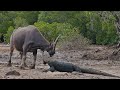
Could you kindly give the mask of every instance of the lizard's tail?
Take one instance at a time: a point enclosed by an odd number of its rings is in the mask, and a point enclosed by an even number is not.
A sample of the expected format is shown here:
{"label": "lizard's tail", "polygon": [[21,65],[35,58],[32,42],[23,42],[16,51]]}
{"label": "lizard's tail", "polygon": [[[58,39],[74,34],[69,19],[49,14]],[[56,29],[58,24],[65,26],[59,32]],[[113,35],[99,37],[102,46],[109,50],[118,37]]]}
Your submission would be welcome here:
{"label": "lizard's tail", "polygon": [[107,76],[116,77],[120,78],[120,76],[113,75],[99,70],[97,70],[90,68],[80,68],[81,72],[84,73],[94,74]]}

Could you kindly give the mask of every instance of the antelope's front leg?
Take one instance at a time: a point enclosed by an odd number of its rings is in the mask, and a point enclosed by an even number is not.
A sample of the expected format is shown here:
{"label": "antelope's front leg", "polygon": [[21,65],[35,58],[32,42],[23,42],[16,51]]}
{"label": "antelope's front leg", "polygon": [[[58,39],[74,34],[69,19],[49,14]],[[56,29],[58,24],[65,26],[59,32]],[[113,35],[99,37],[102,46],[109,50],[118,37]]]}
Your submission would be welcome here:
{"label": "antelope's front leg", "polygon": [[35,69],[36,60],[37,56],[37,51],[36,49],[33,53],[34,60],[33,64],[34,65],[29,68],[34,69]]}
{"label": "antelope's front leg", "polygon": [[25,69],[26,63],[25,62],[26,58],[26,54],[24,55],[23,53],[22,61],[20,67],[20,69]]}
{"label": "antelope's front leg", "polygon": [[20,67],[21,69],[25,69],[26,65],[27,66],[25,62],[26,61],[26,57],[27,51],[29,51],[30,50],[33,43],[29,42],[27,44],[26,42],[23,46],[23,51],[22,56],[23,54],[22,59],[21,66]]}
{"label": "antelope's front leg", "polygon": [[[24,52],[20,52],[20,57],[22,61],[23,53]],[[26,64],[25,62],[25,67],[28,67]]]}
{"label": "antelope's front leg", "polygon": [[44,60],[44,51],[42,51],[42,54],[43,64],[47,64],[46,63]]}
{"label": "antelope's front leg", "polygon": [[25,69],[26,63],[25,64],[26,58],[27,51],[25,45],[23,48],[22,59],[22,61],[20,67],[20,69]]}

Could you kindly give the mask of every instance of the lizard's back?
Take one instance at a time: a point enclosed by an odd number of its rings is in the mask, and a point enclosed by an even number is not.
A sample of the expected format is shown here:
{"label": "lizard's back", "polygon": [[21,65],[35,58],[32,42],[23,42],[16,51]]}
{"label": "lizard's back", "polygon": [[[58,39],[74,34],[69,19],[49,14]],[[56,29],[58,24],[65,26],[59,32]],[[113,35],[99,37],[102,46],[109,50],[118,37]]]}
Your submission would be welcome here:
{"label": "lizard's back", "polygon": [[57,71],[64,72],[73,72],[74,71],[73,64],[65,62],[57,61],[53,61],[49,63],[50,67],[55,67],[53,68]]}

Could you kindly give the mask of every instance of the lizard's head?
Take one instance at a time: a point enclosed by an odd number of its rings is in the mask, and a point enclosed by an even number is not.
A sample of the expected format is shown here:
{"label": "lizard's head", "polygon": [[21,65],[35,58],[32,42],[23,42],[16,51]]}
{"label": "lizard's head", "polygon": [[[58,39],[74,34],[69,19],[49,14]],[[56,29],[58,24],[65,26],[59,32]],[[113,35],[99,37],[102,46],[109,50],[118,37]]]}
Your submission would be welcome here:
{"label": "lizard's head", "polygon": [[46,61],[48,60],[44,61],[43,60],[43,64],[49,64],[51,61],[50,60]]}
{"label": "lizard's head", "polygon": [[47,64],[48,62],[47,61],[43,61],[43,64]]}

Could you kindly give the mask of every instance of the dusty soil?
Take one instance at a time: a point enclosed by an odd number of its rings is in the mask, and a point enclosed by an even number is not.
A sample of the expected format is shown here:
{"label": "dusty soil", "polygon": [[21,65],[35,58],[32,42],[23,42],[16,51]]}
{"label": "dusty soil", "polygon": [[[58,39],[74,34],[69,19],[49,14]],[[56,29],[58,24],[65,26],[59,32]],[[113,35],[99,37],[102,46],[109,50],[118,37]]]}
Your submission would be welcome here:
{"label": "dusty soil", "polygon": [[[7,62],[9,58],[9,45],[1,44],[0,45],[0,79],[119,79],[115,77],[104,76],[100,75],[88,74],[84,74],[73,72],[74,73],[60,72],[43,72],[43,70],[45,70],[49,68],[49,66],[47,65],[43,65],[42,59],[42,55],[40,50],[38,50],[37,61],[36,60],[36,65],[35,69],[31,69],[21,70],[19,67],[19,66],[21,62],[20,56],[18,51],[15,50],[13,53],[12,60],[12,67],[7,67]],[[112,53],[118,49],[112,48],[114,47],[99,46],[95,46],[91,45],[93,46],[89,46],[89,48],[82,50],[65,50],[65,51],[57,49],[56,52],[56,53],[52,58],[52,59],[57,60],[61,60],[73,63],[74,64],[79,66],[83,66],[93,68],[99,70],[115,75],[120,76],[120,65],[119,52],[116,54],[114,54]],[[31,65],[33,61],[33,57],[32,53],[27,53],[27,59],[26,61],[28,66],[30,66]]]}

